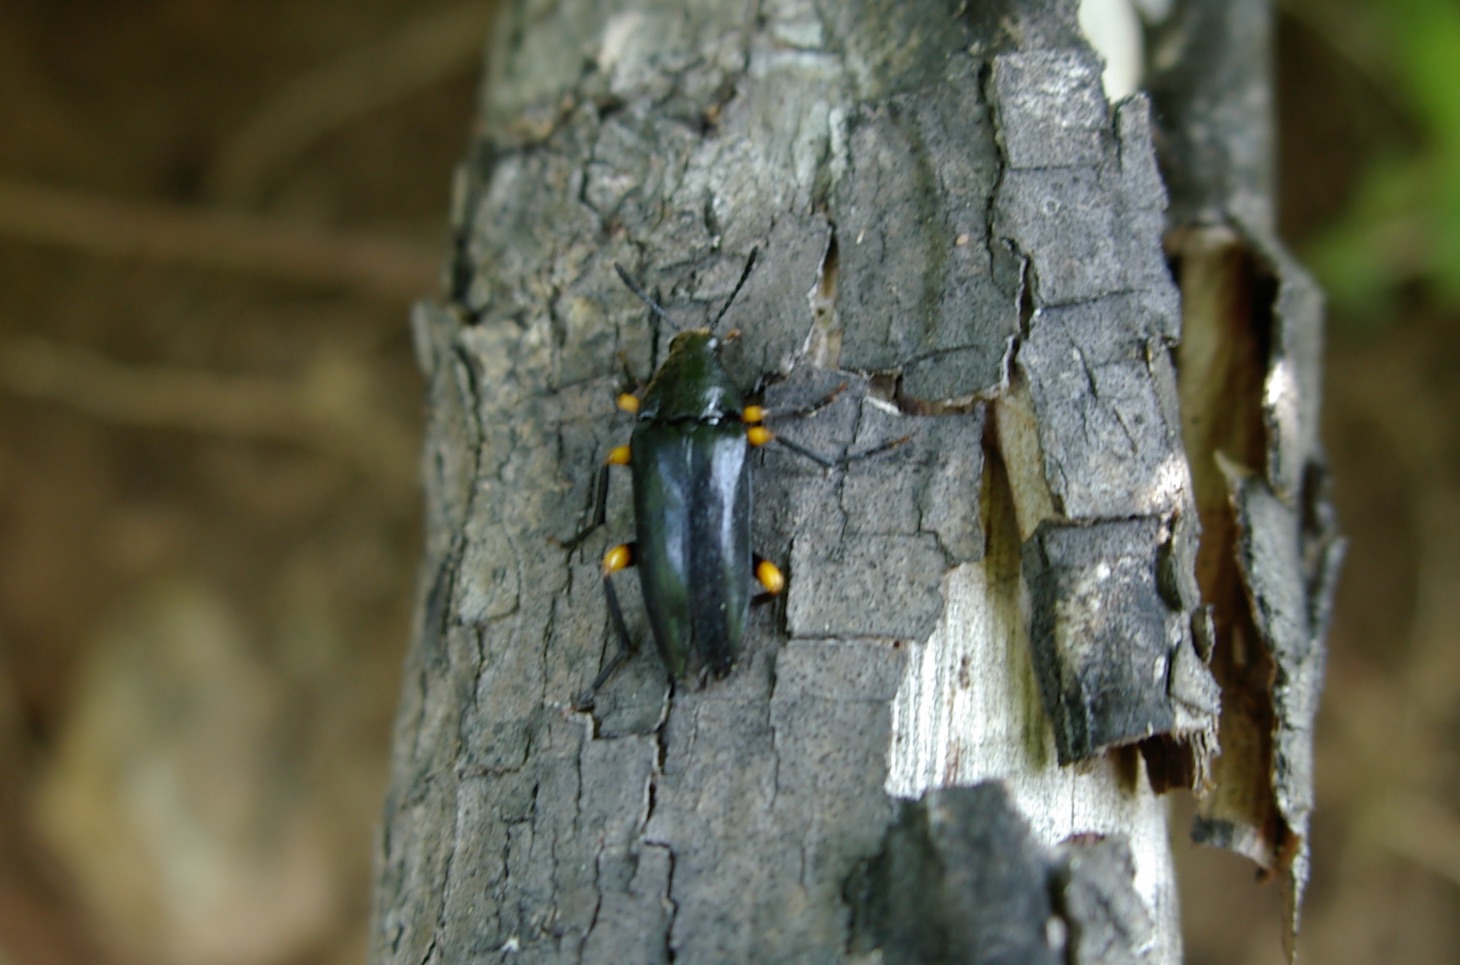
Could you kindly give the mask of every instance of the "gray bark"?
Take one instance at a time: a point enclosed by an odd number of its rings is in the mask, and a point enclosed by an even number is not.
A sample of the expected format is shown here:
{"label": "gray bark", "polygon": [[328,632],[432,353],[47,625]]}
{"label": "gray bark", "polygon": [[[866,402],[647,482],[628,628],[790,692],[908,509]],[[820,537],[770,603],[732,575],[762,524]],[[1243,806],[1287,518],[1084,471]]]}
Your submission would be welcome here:
{"label": "gray bark", "polygon": [[[419,633],[408,656],[381,844],[373,957],[376,962],[553,961],[1176,960],[1181,952],[1163,792],[1182,785],[1210,791],[1222,700],[1244,682],[1214,678],[1209,666],[1231,611],[1198,576],[1198,487],[1188,466],[1187,388],[1175,376],[1183,309],[1162,252],[1165,197],[1146,99],[1106,102],[1099,67],[1062,0],[663,3],[506,3],[490,56],[480,141],[460,172],[448,300],[419,308],[413,324],[429,390],[426,557]],[[785,602],[755,610],[745,652],[726,679],[669,682],[648,646],[580,713],[570,703],[612,651],[595,556],[632,530],[623,478],[604,534],[570,555],[558,544],[580,521],[595,468],[630,427],[610,414],[621,356],[646,375],[657,341],[648,315],[611,271],[620,262],[690,326],[721,303],[753,247],[761,259],[725,324],[743,333],[726,357],[735,375],[774,406],[802,403],[846,385],[834,406],[778,430],[819,453],[853,453],[906,436],[888,455],[828,473],[771,447],[760,457],[754,533],[760,553],[790,566]],[[1220,560],[1257,602],[1244,626],[1276,656],[1313,662],[1321,597],[1293,543],[1263,537],[1296,497],[1271,480],[1318,472],[1318,455],[1280,440],[1311,440],[1310,397],[1276,402],[1271,460],[1224,459],[1241,535]],[[1313,680],[1269,698],[1277,758],[1299,766]],[[1305,774],[1290,773],[1267,794],[1295,828]],[[630,573],[619,586],[635,634],[648,634]],[[1301,332],[1281,344],[1291,367],[1315,361]]]}

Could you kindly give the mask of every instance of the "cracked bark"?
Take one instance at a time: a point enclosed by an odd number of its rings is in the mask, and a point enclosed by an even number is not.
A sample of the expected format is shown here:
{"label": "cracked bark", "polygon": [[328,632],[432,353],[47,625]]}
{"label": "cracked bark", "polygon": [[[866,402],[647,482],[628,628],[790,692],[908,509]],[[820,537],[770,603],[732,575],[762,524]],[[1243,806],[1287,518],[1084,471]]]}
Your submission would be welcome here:
{"label": "cracked bark", "polygon": [[[1218,797],[1232,786],[1248,810],[1213,809],[1205,826],[1271,837],[1269,854],[1300,855],[1307,802],[1304,742],[1321,654],[1324,542],[1282,540],[1294,506],[1321,508],[1321,462],[1313,439],[1317,322],[1286,280],[1267,287],[1285,324],[1237,366],[1286,366],[1290,396],[1258,388],[1248,450],[1193,437],[1189,414],[1210,403],[1176,380],[1184,311],[1163,254],[1166,195],[1144,97],[1110,104],[1064,0],[701,3],[507,2],[491,49],[479,139],[459,172],[447,298],[418,308],[412,326],[428,385],[427,532],[420,628],[407,661],[380,852],[372,959],[379,962],[552,961],[1118,960],[1174,961],[1181,949],[1162,792],[1186,785]],[[669,684],[650,646],[605,687],[591,716],[569,706],[611,650],[596,555],[630,531],[626,479],[617,479],[605,534],[571,555],[557,544],[580,520],[597,463],[631,428],[610,414],[622,357],[643,376],[664,339],[610,268],[622,263],[689,326],[722,302],[752,247],[762,257],[725,324],[742,332],[725,361],[773,407],[795,407],[846,385],[833,406],[779,430],[819,453],[859,452],[907,435],[889,455],[828,474],[774,448],[757,456],[755,546],[790,570],[785,602],[754,611],[745,650],[726,679]],[[1270,275],[1292,270],[1275,242],[1208,188],[1209,205],[1190,200],[1222,164],[1182,166],[1177,222],[1247,232]],[[1245,769],[1211,762],[1241,697],[1265,708],[1240,720],[1254,753]],[[1236,631],[1278,668],[1275,688],[1221,648]],[[1209,104],[1167,92],[1177,135]],[[648,633],[631,573],[618,586],[634,633]],[[1230,519],[1217,550],[1197,538],[1209,517]],[[1183,285],[1203,274],[1183,259]]]}

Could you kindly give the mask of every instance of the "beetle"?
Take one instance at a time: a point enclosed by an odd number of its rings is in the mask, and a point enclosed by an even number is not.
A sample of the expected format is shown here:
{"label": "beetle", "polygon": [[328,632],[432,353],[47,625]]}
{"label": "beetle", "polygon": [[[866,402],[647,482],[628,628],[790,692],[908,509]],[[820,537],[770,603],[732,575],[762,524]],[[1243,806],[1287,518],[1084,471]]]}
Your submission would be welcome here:
{"label": "beetle", "polygon": [[[595,693],[635,650],[613,583],[614,573],[638,565],[643,598],[658,651],[671,678],[683,679],[699,664],[718,677],[728,672],[744,641],[754,581],[762,585],[765,600],[780,593],[786,582],[779,568],[751,550],[751,450],[774,441],[826,468],[880,452],[902,439],[838,463],[773,434],[763,423],[770,414],[760,405],[748,404],[719,357],[723,342],[713,333],[752,272],[757,253],[753,250],[729,298],[708,327],[685,330],[673,337],[666,357],[640,395],[621,393],[617,405],[637,418],[629,444],[612,450],[596,476],[592,518],[564,547],[571,551],[605,521],[610,469],[627,465],[631,472],[636,541],[615,545],[603,555],[601,571],[607,608],[621,648],[574,703],[580,710],[591,706]],[[616,263],[619,278],[660,319],[675,326],[669,314]],[[840,387],[828,397],[802,409],[777,415],[808,415],[830,403],[842,391]]]}

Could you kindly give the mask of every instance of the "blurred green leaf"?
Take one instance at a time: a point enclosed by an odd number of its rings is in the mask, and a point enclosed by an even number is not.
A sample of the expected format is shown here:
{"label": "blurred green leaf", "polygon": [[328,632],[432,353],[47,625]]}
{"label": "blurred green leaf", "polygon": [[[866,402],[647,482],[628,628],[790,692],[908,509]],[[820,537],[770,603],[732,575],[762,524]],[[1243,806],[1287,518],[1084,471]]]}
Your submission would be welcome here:
{"label": "blurred green leaf", "polygon": [[1432,176],[1430,204],[1418,199],[1428,223],[1432,248],[1431,275],[1439,296],[1451,305],[1460,304],[1460,99],[1457,95],[1457,74],[1460,70],[1460,5],[1451,0],[1397,0],[1390,9],[1397,21],[1398,55],[1397,72],[1406,85],[1406,97],[1427,137],[1427,166]]}
{"label": "blurred green leaf", "polygon": [[[1387,94],[1419,132],[1420,148],[1402,155],[1387,147],[1376,151],[1349,200],[1333,223],[1305,246],[1305,256],[1324,285],[1339,315],[1384,322],[1393,317],[1401,288],[1419,283],[1446,307],[1460,307],[1460,4],[1453,0],[1392,0],[1383,4],[1342,5],[1331,13],[1350,16],[1375,28],[1362,44],[1342,43],[1346,57],[1362,51],[1360,69],[1385,86]],[[1332,24],[1335,39],[1345,31]]]}
{"label": "blurred green leaf", "polygon": [[1419,215],[1428,182],[1421,161],[1412,157],[1386,156],[1372,162],[1343,215],[1305,245],[1304,256],[1342,316],[1382,323],[1395,311],[1397,289],[1429,270],[1425,250],[1426,223]]}

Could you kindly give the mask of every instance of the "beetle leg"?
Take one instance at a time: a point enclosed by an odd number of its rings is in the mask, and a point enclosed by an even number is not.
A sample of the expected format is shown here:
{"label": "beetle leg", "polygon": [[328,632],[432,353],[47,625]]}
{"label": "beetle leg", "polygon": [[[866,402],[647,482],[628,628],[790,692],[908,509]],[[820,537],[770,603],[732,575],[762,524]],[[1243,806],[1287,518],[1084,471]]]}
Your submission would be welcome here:
{"label": "beetle leg", "polygon": [[747,438],[751,446],[760,447],[774,441],[791,451],[809,459],[827,469],[835,468],[843,462],[826,458],[798,444],[780,437],[761,424],[768,418],[799,418],[813,415],[836,400],[846,388],[846,383],[842,383],[822,399],[797,409],[773,411],[758,405],[751,405],[744,408],[741,418],[747,425]]}
{"label": "beetle leg", "polygon": [[618,598],[612,582],[612,575],[620,570],[636,565],[637,543],[625,543],[612,548],[603,556],[602,569],[603,583],[608,612],[621,648],[605,665],[593,682],[575,698],[573,705],[575,710],[585,710],[591,708],[598,690],[636,650],[626,625]]}
{"label": "beetle leg", "polygon": [[849,455],[839,459],[830,459],[787,439],[776,435],[762,425],[751,425],[747,431],[747,439],[750,445],[760,447],[774,442],[795,453],[816,463],[826,469],[844,468],[852,463],[880,455],[909,441],[912,436],[904,436],[884,443],[862,452]]}
{"label": "beetle leg", "polygon": [[626,350],[618,349],[617,357],[621,367],[624,381],[620,384],[627,390],[631,389],[636,392],[642,389],[646,383],[634,371]]}
{"label": "beetle leg", "polygon": [[758,405],[746,406],[742,417],[746,423],[759,423],[768,419],[791,418],[802,418],[812,416],[832,403],[846,390],[848,384],[844,382],[822,398],[810,404],[793,409],[783,409],[771,410]]}
{"label": "beetle leg", "polygon": [[882,444],[860,453],[849,455],[839,459],[830,459],[777,435],[761,424],[768,418],[801,418],[813,415],[836,400],[846,388],[846,383],[842,383],[822,399],[797,409],[783,410],[770,410],[758,405],[745,406],[741,417],[747,426],[747,439],[752,446],[761,447],[774,441],[787,449],[828,469],[845,467],[851,463],[879,455],[909,441],[909,435]]}
{"label": "beetle leg", "polygon": [[839,461],[838,465],[843,466],[880,455],[910,441],[912,435],[905,435],[856,454],[852,454]]}
{"label": "beetle leg", "polygon": [[589,522],[572,537],[562,544],[570,552],[575,549],[595,530],[605,522],[606,516],[610,468],[615,465],[629,465],[631,451],[629,445],[615,447],[600,467],[595,480],[593,510]]}
{"label": "beetle leg", "polygon": [[831,469],[839,465],[837,461],[829,459],[786,439],[779,437],[762,425],[751,425],[747,430],[747,440],[751,446],[761,447],[775,441],[787,449],[813,461],[826,469]]}

